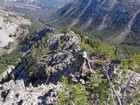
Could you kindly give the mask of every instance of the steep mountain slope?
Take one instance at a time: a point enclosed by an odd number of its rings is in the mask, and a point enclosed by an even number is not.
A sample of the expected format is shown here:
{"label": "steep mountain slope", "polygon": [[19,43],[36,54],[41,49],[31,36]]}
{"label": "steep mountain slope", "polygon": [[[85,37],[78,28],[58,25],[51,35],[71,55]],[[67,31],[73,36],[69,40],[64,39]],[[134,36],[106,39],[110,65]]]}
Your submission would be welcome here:
{"label": "steep mountain slope", "polygon": [[24,18],[19,14],[9,11],[0,10],[0,48],[5,47],[7,46],[9,42],[12,42],[23,33],[23,30],[26,34],[26,29],[21,28],[22,25],[31,25],[31,24],[30,20]]}
{"label": "steep mountain slope", "polygon": [[138,41],[140,37],[139,32],[139,28],[137,27],[140,27],[139,21],[140,7],[140,0],[75,0],[74,2],[68,5],[61,9],[52,17],[55,17],[50,19],[53,20],[48,22],[48,24],[61,27],[59,26],[77,27],[92,33],[93,34],[97,37],[101,38],[107,41],[118,43],[125,43],[135,45],[140,45],[140,44]]}

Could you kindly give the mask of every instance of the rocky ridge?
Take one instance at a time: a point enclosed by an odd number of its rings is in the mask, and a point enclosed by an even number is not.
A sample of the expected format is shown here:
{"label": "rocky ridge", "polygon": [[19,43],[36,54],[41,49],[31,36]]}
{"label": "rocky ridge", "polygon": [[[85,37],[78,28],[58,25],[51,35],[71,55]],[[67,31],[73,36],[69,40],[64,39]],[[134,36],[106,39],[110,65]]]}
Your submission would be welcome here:
{"label": "rocky ridge", "polygon": [[[86,79],[84,78],[89,76],[88,69],[85,70],[84,75],[81,75],[79,61],[78,63],[77,58],[76,56],[79,50],[81,50],[81,40],[79,36],[72,32],[68,34],[60,34],[54,35],[49,38],[48,37],[47,43],[49,46],[49,50],[48,54],[43,55],[41,59],[43,59],[42,63],[45,63],[45,67],[35,72],[33,76],[34,78],[34,82],[31,81],[29,76],[25,70],[24,69],[24,65],[26,65],[26,59],[24,59],[14,70],[13,69],[9,75],[10,79],[7,81],[2,81],[0,85],[0,104],[3,105],[37,105],[35,104],[42,105],[47,105],[54,104],[57,100],[57,93],[55,93],[59,90],[62,90],[62,86],[58,84],[62,76],[66,76],[69,78],[70,82],[76,83],[81,82],[79,83],[86,84]],[[121,69],[120,65],[111,63],[113,64],[109,66],[109,67],[112,72],[116,73],[120,74],[119,75],[121,79]],[[134,77],[132,78],[131,85],[133,88],[133,84],[137,84],[138,83],[140,79],[140,75],[135,73],[134,72]],[[132,72],[130,70],[130,76]],[[119,80],[115,80],[118,81],[119,83]]]}
{"label": "rocky ridge", "polygon": [[[16,80],[11,80],[7,82],[2,83],[0,86],[1,87],[0,92],[1,96],[0,101],[1,104],[7,105],[12,104],[16,105],[20,103],[20,104],[27,105],[32,104],[34,105],[38,103],[40,105],[42,104],[45,105],[54,103],[54,98],[50,96],[49,97],[45,94],[48,94],[49,91],[54,90],[59,90],[60,86],[57,85],[57,83],[63,75],[70,75],[68,74],[80,70],[77,68],[76,61],[75,56],[76,52],[80,50],[80,40],[78,36],[70,34],[65,35],[61,34],[57,34],[59,35],[55,35],[50,38],[49,38],[47,42],[50,43],[50,49],[54,54],[51,55],[51,54],[45,57],[48,62],[49,62],[43,70],[40,70],[35,73],[34,76],[36,78],[36,82],[33,84],[30,83],[29,78],[29,77],[23,67],[21,67],[22,65],[25,66],[25,62],[27,61],[20,62],[22,63],[14,69],[9,75],[14,75],[16,78]],[[59,46],[58,47],[58,42],[59,38],[64,41],[64,43],[63,41],[64,46],[61,52],[56,53],[54,52]],[[52,91],[51,95],[56,93]],[[50,71],[53,74],[51,75],[50,76]],[[43,85],[42,83],[43,81]]]}

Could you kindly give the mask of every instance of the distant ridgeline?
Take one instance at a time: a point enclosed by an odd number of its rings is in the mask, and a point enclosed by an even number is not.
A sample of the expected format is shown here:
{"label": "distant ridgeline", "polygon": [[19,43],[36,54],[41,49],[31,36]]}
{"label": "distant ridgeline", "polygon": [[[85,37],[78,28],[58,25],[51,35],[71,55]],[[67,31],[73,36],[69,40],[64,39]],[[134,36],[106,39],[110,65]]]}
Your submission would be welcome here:
{"label": "distant ridgeline", "polygon": [[31,5],[41,7],[39,8],[45,9],[56,8],[54,9],[59,8],[68,3],[74,0],[2,0],[2,2],[7,3],[11,3],[16,2],[14,3],[18,2],[17,3],[25,4],[29,4],[31,7]]}

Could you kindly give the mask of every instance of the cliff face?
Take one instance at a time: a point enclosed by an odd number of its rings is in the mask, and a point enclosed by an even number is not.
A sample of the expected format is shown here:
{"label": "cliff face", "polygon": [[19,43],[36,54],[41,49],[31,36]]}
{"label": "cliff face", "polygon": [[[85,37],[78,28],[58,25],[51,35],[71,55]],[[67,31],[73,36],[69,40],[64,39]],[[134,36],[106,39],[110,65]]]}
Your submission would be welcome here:
{"label": "cliff face", "polygon": [[[74,2],[68,5],[61,9],[55,14],[54,15],[55,18],[50,22],[49,23],[53,25],[60,26],[77,27],[87,31],[93,32],[93,34],[95,33],[97,37],[100,37],[105,40],[118,43],[123,43],[139,45],[140,43],[138,42],[139,38],[140,37],[138,32],[139,22],[140,1],[138,0],[75,0]],[[132,40],[129,39],[131,38]]]}
{"label": "cliff face", "polygon": [[24,30],[25,32],[25,29],[23,29],[19,26],[22,25],[31,25],[31,24],[30,20],[24,18],[20,15],[17,13],[12,12],[10,11],[0,10],[0,38],[1,36],[0,41],[0,48],[6,47],[10,41],[11,42],[15,41],[16,40],[14,39],[20,36],[22,31]]}

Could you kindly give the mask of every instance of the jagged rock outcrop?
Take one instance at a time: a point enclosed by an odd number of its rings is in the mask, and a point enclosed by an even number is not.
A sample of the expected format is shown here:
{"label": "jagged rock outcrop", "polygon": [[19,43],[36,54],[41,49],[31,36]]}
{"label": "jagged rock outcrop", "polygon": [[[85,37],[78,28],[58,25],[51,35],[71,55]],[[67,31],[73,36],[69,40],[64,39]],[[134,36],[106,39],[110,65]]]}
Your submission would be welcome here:
{"label": "jagged rock outcrop", "polygon": [[[50,90],[54,90],[59,87],[53,84],[51,84],[47,85],[43,84],[37,87],[29,86],[30,87],[25,87],[23,80],[15,80],[17,81],[12,80],[8,82],[3,84],[4,85],[0,85],[0,93],[1,95],[0,100],[0,104],[3,105],[13,105],[11,104],[18,105],[37,105],[35,104],[44,105],[51,104],[55,102],[55,99],[51,95],[48,97],[47,95]],[[51,94],[55,94],[55,92],[51,92]],[[46,98],[49,98],[47,99],[44,101],[46,102],[42,101]]]}
{"label": "jagged rock outcrop", "polygon": [[[35,81],[33,85],[32,83],[31,85],[29,77],[24,69],[24,67],[22,67],[26,65],[26,61],[24,58],[23,61],[9,74],[12,78],[13,74],[15,76],[14,80],[11,80],[0,84],[0,93],[1,95],[0,100],[0,104],[9,105],[13,104],[15,105],[19,104],[22,105],[29,105],[33,104],[34,105],[36,104],[43,105],[41,104],[45,105],[54,103],[56,99],[53,97],[56,95],[54,91],[60,88],[61,87],[57,86],[57,83],[62,76],[67,76],[71,73],[73,73],[77,71],[79,72],[79,70],[76,59],[76,54],[81,48],[81,40],[79,36],[72,33],[70,34],[65,34],[67,35],[62,34],[54,35],[47,40],[47,43],[49,43],[50,54],[46,55],[43,59],[47,61],[46,66],[42,71],[40,70],[37,71],[34,75]],[[48,93],[52,90],[53,90],[50,94]],[[40,80],[44,80],[44,82],[43,82]],[[58,51],[58,52],[55,51],[59,50]]]}
{"label": "jagged rock outcrop", "polygon": [[48,56],[43,56],[42,59],[47,62],[46,68],[45,71],[47,73],[42,75],[43,74],[38,73],[41,71],[38,71],[35,75],[36,78],[40,78],[40,76],[41,75],[42,77],[46,77],[47,74],[47,77],[49,73],[49,80],[47,81],[51,81],[55,83],[64,75],[68,75],[68,74],[79,70],[76,59],[76,55],[77,53],[81,48],[81,40],[79,36],[74,34],[65,34],[67,35],[62,34],[58,34],[51,37],[47,40],[47,43],[49,43],[50,54],[46,55]]}
{"label": "jagged rock outcrop", "polygon": [[[54,35],[49,38],[48,39],[46,43],[49,45],[49,51],[48,53],[43,55],[41,59],[43,59],[43,64],[46,60],[45,67],[37,71],[32,75],[32,79],[34,79],[33,83],[30,78],[28,73],[24,70],[24,66],[26,65],[26,59],[23,59],[23,60],[9,75],[12,79],[5,81],[1,82],[0,85],[0,104],[3,105],[38,105],[50,105],[54,104],[57,100],[57,93],[55,93],[59,90],[62,90],[62,85],[61,87],[58,83],[62,76],[67,76],[69,80],[69,82],[74,83],[80,83],[84,85],[88,81],[86,81],[88,77],[89,77],[89,72],[87,68],[84,72],[84,76],[81,72],[81,67],[79,66],[79,62],[76,57],[77,53],[81,48],[81,38],[77,35],[72,32],[68,34],[60,34]],[[110,69],[113,73],[117,73],[120,77],[121,79],[121,69],[120,64],[112,63],[112,66],[110,63]],[[136,83],[138,83],[140,79],[140,75],[134,73],[134,77],[132,79],[131,83],[131,87],[134,87]],[[114,80],[119,82],[121,82],[118,80]],[[90,73],[91,76],[93,74],[91,73]]]}

